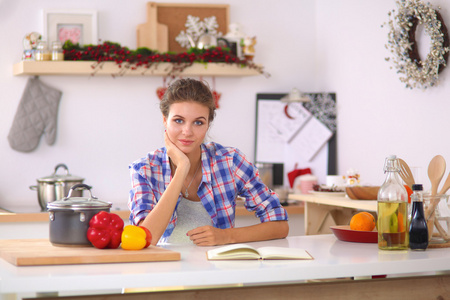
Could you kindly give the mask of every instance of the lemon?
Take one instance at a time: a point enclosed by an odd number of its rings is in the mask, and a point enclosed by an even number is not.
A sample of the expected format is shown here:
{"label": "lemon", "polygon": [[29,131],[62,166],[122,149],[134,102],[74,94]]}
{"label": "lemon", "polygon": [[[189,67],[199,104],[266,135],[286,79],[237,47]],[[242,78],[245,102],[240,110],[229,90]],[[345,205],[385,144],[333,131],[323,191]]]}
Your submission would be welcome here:
{"label": "lemon", "polygon": [[378,213],[383,216],[390,216],[396,212],[399,206],[399,203],[384,202],[382,206],[380,206],[378,207],[382,209]]}
{"label": "lemon", "polygon": [[379,202],[378,205],[378,221],[377,223],[378,227],[378,231],[387,233],[392,232],[396,232],[396,226],[398,229],[398,224],[396,224],[397,218],[396,214],[395,214],[399,206],[399,203],[391,202]]}

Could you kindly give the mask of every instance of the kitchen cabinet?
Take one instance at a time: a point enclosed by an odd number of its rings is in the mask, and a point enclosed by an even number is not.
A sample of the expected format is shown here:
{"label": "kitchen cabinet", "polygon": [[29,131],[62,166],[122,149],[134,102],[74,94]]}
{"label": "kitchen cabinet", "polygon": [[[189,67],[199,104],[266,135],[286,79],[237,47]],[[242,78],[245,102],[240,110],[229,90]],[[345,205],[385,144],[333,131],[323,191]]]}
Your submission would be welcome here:
{"label": "kitchen cabinet", "polygon": [[[104,75],[117,75],[121,70],[115,62],[104,62],[97,69],[92,69],[97,63],[93,61],[22,61],[13,65],[13,75],[17,76],[24,75],[78,75],[87,76],[92,75],[95,71],[95,76]],[[177,73],[174,75],[191,76],[213,76],[217,77],[226,76],[231,77],[252,76],[261,75],[257,70],[246,67],[242,67],[235,64],[217,63],[210,63],[206,64],[200,63],[195,63],[182,71],[182,73]],[[173,67],[173,63],[159,63],[151,66],[149,69],[141,68],[134,70],[129,69],[122,76],[167,76]]]}

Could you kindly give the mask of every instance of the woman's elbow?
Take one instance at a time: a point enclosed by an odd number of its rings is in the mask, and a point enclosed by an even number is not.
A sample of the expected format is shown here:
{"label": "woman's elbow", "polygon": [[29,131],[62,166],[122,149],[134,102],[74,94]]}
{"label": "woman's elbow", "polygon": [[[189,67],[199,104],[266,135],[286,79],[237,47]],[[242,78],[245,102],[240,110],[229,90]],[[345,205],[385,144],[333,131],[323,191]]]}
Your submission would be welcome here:
{"label": "woman's elbow", "polygon": [[289,232],[289,226],[288,221],[278,221],[278,226],[277,231],[280,239],[281,238],[286,238],[288,236]]}

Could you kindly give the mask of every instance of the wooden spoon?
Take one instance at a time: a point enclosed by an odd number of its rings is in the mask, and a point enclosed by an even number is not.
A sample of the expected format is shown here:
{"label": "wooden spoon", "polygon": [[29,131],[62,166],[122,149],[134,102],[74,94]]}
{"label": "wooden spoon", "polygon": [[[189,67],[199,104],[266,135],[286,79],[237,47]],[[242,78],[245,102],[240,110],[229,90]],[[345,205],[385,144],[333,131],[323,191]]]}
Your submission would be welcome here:
{"label": "wooden spoon", "polygon": [[449,173],[441,189],[438,194],[438,195],[442,195],[446,193],[450,187],[450,173]]}
{"label": "wooden spoon", "polygon": [[442,224],[440,224],[438,219],[435,219],[434,221],[434,225],[435,225],[439,233],[446,242],[450,240],[450,236],[446,233],[445,229],[440,225]]}
{"label": "wooden spoon", "polygon": [[[436,155],[431,161],[428,168],[428,176],[430,180],[431,184],[431,196],[436,196],[438,188],[444,174],[446,167],[446,163],[444,158],[440,155]],[[427,220],[434,211],[439,201],[439,198],[432,201],[426,211],[425,215]]]}
{"label": "wooden spoon", "polygon": [[402,179],[408,187],[412,189],[412,187],[415,183],[415,181],[412,173],[410,168],[407,163],[403,160],[399,158],[398,157],[398,161],[400,166],[400,170],[399,174]]}

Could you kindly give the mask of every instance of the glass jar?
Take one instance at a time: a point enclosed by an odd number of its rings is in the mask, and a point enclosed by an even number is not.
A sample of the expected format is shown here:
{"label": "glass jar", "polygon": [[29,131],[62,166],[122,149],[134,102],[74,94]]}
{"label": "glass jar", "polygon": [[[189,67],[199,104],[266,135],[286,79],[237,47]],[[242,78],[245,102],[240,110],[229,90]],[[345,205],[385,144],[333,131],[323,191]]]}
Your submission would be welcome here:
{"label": "glass jar", "polygon": [[48,49],[47,42],[42,40],[38,43],[35,54],[35,60],[38,61],[47,61],[51,60],[51,55]]}
{"label": "glass jar", "polygon": [[409,244],[408,234],[409,230],[408,225],[408,197],[407,192],[399,177],[399,167],[397,158],[394,154],[385,159],[384,171],[386,174],[386,178],[379,190],[377,199],[378,225],[378,248],[384,250],[400,250],[407,249]]}
{"label": "glass jar", "polygon": [[58,41],[54,41],[52,44],[52,61],[63,61],[64,59],[64,55],[61,42]]}
{"label": "glass jar", "polygon": [[[428,193],[423,193],[423,204],[425,212],[425,217],[427,217],[428,235],[429,244],[437,244],[446,243],[447,241],[440,233],[435,224],[436,219],[441,225],[443,231],[446,231],[446,235],[449,235],[450,229],[450,209],[448,205],[448,201],[449,195],[445,194],[441,195],[435,195],[433,196]],[[437,202],[438,204],[435,208],[434,213],[428,212],[429,208],[433,202]]]}

